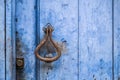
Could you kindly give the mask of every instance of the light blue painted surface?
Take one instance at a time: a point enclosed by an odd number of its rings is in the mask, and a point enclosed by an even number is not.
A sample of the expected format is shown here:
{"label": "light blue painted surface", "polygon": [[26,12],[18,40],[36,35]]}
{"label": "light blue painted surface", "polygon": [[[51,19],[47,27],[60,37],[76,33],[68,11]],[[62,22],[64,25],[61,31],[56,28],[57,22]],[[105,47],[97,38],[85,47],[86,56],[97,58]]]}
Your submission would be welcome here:
{"label": "light blue painted surface", "polygon": [[24,58],[24,69],[22,70],[17,70],[17,80],[35,80],[36,78],[35,73],[36,69],[35,71],[36,66],[35,61],[34,51],[36,46],[35,41],[36,43],[35,39],[36,33],[35,35],[36,31],[35,33],[36,28],[34,27],[36,27],[35,23],[36,19],[35,16],[36,18],[35,14],[36,10],[35,12],[35,0],[16,0],[16,4],[15,7],[16,5],[15,16],[16,36],[16,57],[19,58]]}
{"label": "light blue painted surface", "polygon": [[80,51],[79,56],[80,56],[79,59],[79,79],[82,80],[112,80],[112,1],[110,0],[91,0],[87,1],[83,0],[80,0],[79,3],[79,53]]}
{"label": "light blue painted surface", "polygon": [[14,20],[13,22],[14,18],[14,8],[15,10],[14,4],[15,6],[14,0],[6,0],[6,16],[7,14],[6,19],[6,80],[16,80],[15,76],[16,74],[15,69],[16,71],[16,66],[15,62],[16,58],[15,47],[15,33],[14,28],[15,30],[14,26],[15,28],[14,24]]}
{"label": "light blue painted surface", "polygon": [[[112,80],[113,75],[112,68],[112,31],[112,0],[91,0],[87,1],[83,0],[31,0],[15,0],[16,3],[14,5],[14,0],[6,0],[6,43],[6,80],[11,80],[15,79],[15,74],[17,74],[17,79],[28,80]],[[43,37],[44,32],[42,31],[42,27],[48,23],[50,23],[54,26],[53,39],[56,41],[61,42],[65,42],[67,49],[62,55],[60,59],[52,63],[46,63],[42,62],[37,59],[37,64],[36,62],[36,58],[34,55],[34,51],[36,46],[40,41]],[[114,79],[117,80],[120,76],[120,53],[119,43],[120,41],[119,37],[120,33],[119,26],[120,25],[119,21],[120,7],[119,9],[120,1],[116,0],[114,2],[114,25],[115,32],[114,35],[114,51],[115,49],[114,56],[114,72],[115,76]],[[0,40],[0,52],[1,50],[0,57],[0,75],[1,73],[0,80],[5,80],[5,53],[4,51],[5,47],[4,42],[5,44],[4,21],[4,10],[5,10],[3,2],[5,1],[1,0],[0,3]],[[20,57],[25,59],[25,64],[24,69],[20,71],[20,70],[15,73],[15,58]],[[16,33],[14,32],[16,28]],[[15,43],[16,40],[16,45]],[[16,55],[15,53],[16,50]]]}
{"label": "light blue painted surface", "polygon": [[115,73],[114,71],[115,76],[115,80],[120,80],[120,0],[114,0],[114,54],[115,52],[114,57],[114,63],[115,67],[114,69]]}
{"label": "light blue painted surface", "polygon": [[4,80],[5,78],[5,7],[4,0],[0,0],[0,80]]}
{"label": "light blue painted surface", "polygon": [[78,0],[45,0],[40,0],[40,35],[41,39],[43,38],[43,34],[42,27],[48,23],[51,23],[54,27],[55,28],[53,34],[53,38],[55,41],[62,42],[66,42],[67,50],[66,52],[62,54],[61,58],[51,64],[46,64],[42,62],[41,61],[40,68],[40,80],[77,80],[78,78]]}

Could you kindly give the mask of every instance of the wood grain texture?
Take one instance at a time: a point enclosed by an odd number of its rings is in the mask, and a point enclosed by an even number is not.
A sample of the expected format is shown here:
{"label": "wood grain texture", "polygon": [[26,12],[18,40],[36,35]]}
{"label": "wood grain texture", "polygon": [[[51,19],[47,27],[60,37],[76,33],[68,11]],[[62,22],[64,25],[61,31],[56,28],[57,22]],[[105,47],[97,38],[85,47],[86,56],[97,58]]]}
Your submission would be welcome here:
{"label": "wood grain texture", "polygon": [[80,0],[79,3],[79,53],[80,51],[79,58],[79,80],[112,80],[112,0],[91,0],[87,1],[83,0]]}
{"label": "wood grain texture", "polygon": [[16,57],[19,58],[24,58],[24,69],[20,70],[22,69],[17,69],[17,80],[36,80],[36,76],[35,72],[36,66],[35,62],[36,63],[35,59],[34,52],[36,46],[35,35],[36,32],[34,31],[36,30],[35,21],[36,21],[35,14],[36,16],[35,11],[36,13],[35,8],[35,0],[16,0],[16,8],[15,15],[16,31]]}
{"label": "wood grain texture", "polygon": [[114,65],[115,67],[114,68],[115,80],[120,80],[120,0],[114,0]]}
{"label": "wood grain texture", "polygon": [[54,30],[53,35],[53,39],[56,41],[66,43],[67,50],[65,54],[64,52],[61,57],[56,61],[52,63],[47,63],[41,62],[40,65],[40,80],[77,80],[78,78],[78,0],[45,0],[40,0],[40,36],[42,40],[44,32],[42,31],[42,27],[46,25],[47,23],[51,23],[55,29]]}
{"label": "wood grain texture", "polygon": [[0,0],[0,71],[1,77],[0,75],[0,80],[5,80],[5,7],[4,0]]}

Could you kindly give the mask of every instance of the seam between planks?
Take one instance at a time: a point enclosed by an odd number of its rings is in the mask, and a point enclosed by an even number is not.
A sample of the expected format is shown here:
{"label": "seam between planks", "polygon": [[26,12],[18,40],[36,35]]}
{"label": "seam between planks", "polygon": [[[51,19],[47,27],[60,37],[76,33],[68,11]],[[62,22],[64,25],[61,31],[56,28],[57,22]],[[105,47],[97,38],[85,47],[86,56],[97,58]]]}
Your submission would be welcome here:
{"label": "seam between planks", "polygon": [[6,80],[6,0],[4,0],[4,50],[5,62],[5,80]]}
{"label": "seam between planks", "polygon": [[114,0],[112,0],[112,80],[114,80]]}
{"label": "seam between planks", "polygon": [[79,53],[80,55],[79,48],[79,0],[78,1],[78,80],[79,80],[79,73],[80,75],[79,70],[80,66],[79,59]]}
{"label": "seam between planks", "polygon": [[[40,13],[39,15],[40,9],[40,0],[36,0],[36,45],[37,43],[36,48],[39,43],[40,41],[40,22],[39,24],[40,20]],[[39,80],[40,80],[40,62],[39,59],[38,61],[36,57],[36,76],[37,74],[36,79]]]}
{"label": "seam between planks", "polygon": [[12,60],[13,58],[12,62],[13,61],[12,65],[13,63],[12,70],[12,79],[15,80],[16,80],[16,39],[15,35],[16,37],[15,30],[16,32],[15,27],[15,0],[12,0],[11,3],[11,10],[12,8],[11,13],[11,18],[12,16],[11,21],[11,33],[12,31],[11,35],[12,41],[11,40],[12,46],[12,51],[13,55],[12,53]]}

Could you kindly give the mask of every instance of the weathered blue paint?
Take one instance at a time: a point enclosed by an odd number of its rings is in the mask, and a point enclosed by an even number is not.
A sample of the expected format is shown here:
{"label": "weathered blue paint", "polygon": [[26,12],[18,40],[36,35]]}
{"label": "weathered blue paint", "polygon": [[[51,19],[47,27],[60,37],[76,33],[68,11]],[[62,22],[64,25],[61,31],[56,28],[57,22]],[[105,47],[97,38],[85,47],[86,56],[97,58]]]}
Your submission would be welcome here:
{"label": "weathered blue paint", "polygon": [[63,53],[60,59],[50,64],[45,63],[41,62],[40,67],[40,80],[77,80],[78,78],[78,45],[78,0],[40,0],[40,35],[41,39],[43,38],[43,34],[42,27],[47,23],[51,23],[54,27],[55,28],[53,34],[53,38],[55,41],[62,42],[66,42],[67,49],[66,53]]}
{"label": "weathered blue paint", "polygon": [[5,78],[5,7],[4,0],[0,0],[0,80],[4,80]]}
{"label": "weathered blue paint", "polygon": [[114,65],[115,67],[114,68],[115,80],[120,80],[120,0],[114,0]]}
{"label": "weathered blue paint", "polygon": [[23,70],[19,70],[19,69],[15,72],[17,72],[17,80],[36,80],[35,71],[36,66],[35,61],[34,51],[36,46],[35,41],[36,43],[35,39],[36,31],[35,33],[36,28],[35,21],[36,21],[35,14],[36,10],[35,12],[35,0],[16,0],[15,6],[16,6],[15,16],[16,32],[16,57],[19,58],[24,58],[24,68]]}
{"label": "weathered blue paint", "polygon": [[14,8],[15,10],[14,4],[15,6],[14,0],[6,0],[6,16],[7,14],[6,19],[6,80],[16,80],[15,76],[16,74],[16,70],[15,72],[16,68],[15,59],[16,59],[15,46],[15,29],[14,31],[15,28],[14,23],[13,19],[14,21]]}
{"label": "weathered blue paint", "polygon": [[[6,0],[6,28],[5,25],[5,7],[4,0],[0,0],[0,71],[1,77],[0,75],[0,80],[7,80],[16,80],[16,75],[18,80],[20,79],[25,80],[112,80],[113,74],[115,75],[114,80],[119,80],[120,78],[120,49],[119,47],[120,37],[119,38],[120,32],[119,21],[120,7],[119,9],[120,0],[114,0],[114,5],[112,4],[112,0],[87,0],[89,1],[81,0]],[[66,52],[63,53],[60,59],[52,63],[45,63],[40,61],[35,57],[34,52],[36,45],[38,45],[40,41],[43,37],[44,33],[42,29],[47,23],[51,23],[54,27],[53,38],[56,42],[57,40],[64,49],[65,47],[61,44],[65,43],[67,48]],[[15,69],[15,58],[17,57],[26,59],[23,71],[18,69],[15,74],[16,67]],[[112,6],[114,9],[114,17],[112,14]],[[114,31],[112,29],[112,23],[114,26]],[[6,50],[4,49],[6,45]],[[112,71],[114,67],[114,72]],[[111,22],[114,21],[114,24]],[[114,41],[114,46],[113,44]],[[114,56],[114,61],[113,60]]]}
{"label": "weathered blue paint", "polygon": [[112,0],[90,0],[86,1],[84,0],[80,0],[79,3],[79,53],[80,51],[79,56],[79,80],[112,80]]}

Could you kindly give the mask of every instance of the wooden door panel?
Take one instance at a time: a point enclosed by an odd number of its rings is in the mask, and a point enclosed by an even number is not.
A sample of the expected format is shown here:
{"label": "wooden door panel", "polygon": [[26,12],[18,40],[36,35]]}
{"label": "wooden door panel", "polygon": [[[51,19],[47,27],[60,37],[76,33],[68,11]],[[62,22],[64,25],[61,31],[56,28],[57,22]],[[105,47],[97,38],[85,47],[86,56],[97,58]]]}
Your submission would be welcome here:
{"label": "wooden door panel", "polygon": [[87,1],[83,0],[80,0],[79,3],[79,56],[79,79],[82,80],[112,80],[112,45],[112,0],[91,0]]}
{"label": "wooden door panel", "polygon": [[39,14],[40,22],[39,20],[40,28],[40,35],[41,39],[43,38],[43,34],[42,27],[47,23],[51,23],[55,29],[54,28],[53,37],[54,40],[59,42],[64,43],[66,44],[67,50],[66,52],[63,52],[62,56],[56,61],[50,64],[52,66],[47,66],[48,64],[42,62],[40,62],[40,73],[37,74],[40,74],[40,79],[43,80],[77,80],[78,78],[78,0],[51,0],[53,1],[47,0],[40,0],[40,10]]}
{"label": "wooden door panel", "polygon": [[[120,10],[119,8],[120,0],[87,0],[89,1],[81,0],[1,0],[0,3],[0,60],[0,80],[17,80],[32,80],[119,80],[120,78],[120,61],[119,63],[120,57],[120,48],[119,44],[120,40],[119,34],[120,36],[119,18]],[[43,39],[44,33],[41,29],[48,23],[52,24],[54,28],[53,36],[52,36],[55,41],[61,46],[62,50],[62,55],[57,61],[50,63],[46,63],[38,60],[34,54],[34,51],[36,47],[40,42]],[[16,58],[24,58],[24,69],[16,69]]]}
{"label": "wooden door panel", "polygon": [[35,64],[36,62],[34,54],[34,50],[36,46],[36,36],[35,38],[36,32],[35,33],[36,27],[36,23],[35,25],[36,20],[35,16],[36,14],[35,7],[33,6],[37,6],[35,4],[35,0],[16,0],[16,7],[15,14],[16,34],[16,57],[19,58],[24,58],[24,68],[19,70],[18,68],[16,72],[17,76],[17,80],[35,80],[36,78],[36,64]]}

